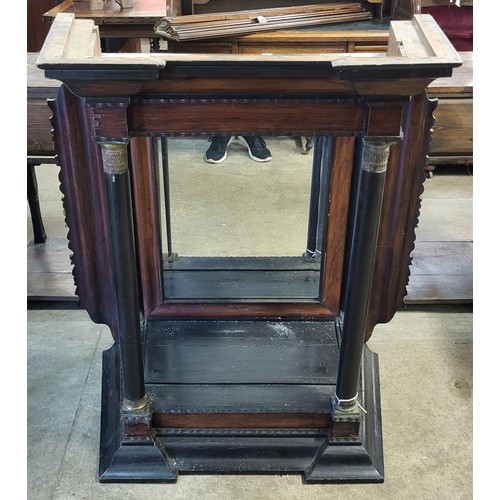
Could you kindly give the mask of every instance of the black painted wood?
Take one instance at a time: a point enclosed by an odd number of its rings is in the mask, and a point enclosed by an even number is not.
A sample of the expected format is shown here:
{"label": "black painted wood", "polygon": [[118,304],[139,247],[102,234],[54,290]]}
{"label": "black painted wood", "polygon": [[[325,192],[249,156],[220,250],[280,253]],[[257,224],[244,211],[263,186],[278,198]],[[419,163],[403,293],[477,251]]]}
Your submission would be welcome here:
{"label": "black painted wood", "polygon": [[133,219],[131,207],[132,203],[130,188],[130,176],[128,171],[124,173],[105,173],[106,189],[108,199],[111,240],[114,257],[112,262],[115,288],[120,292],[115,294],[118,322],[118,335],[120,348],[124,391],[124,395],[127,400],[135,404],[145,396],[143,359],[141,348],[140,311],[134,239]]}
{"label": "black painted wood", "polygon": [[255,257],[199,257],[181,256],[172,262],[164,261],[164,270],[170,270],[174,271],[181,270],[255,270],[270,271],[279,270],[286,271],[309,270],[320,270],[320,263],[308,261],[301,256],[283,256],[273,257],[269,256]]}
{"label": "black painted wood", "polygon": [[136,482],[147,483],[168,482],[175,481],[177,477],[177,472],[160,448],[152,445],[137,444],[133,445],[122,444],[123,436],[123,429],[121,423],[121,404],[122,400],[121,387],[121,370],[118,344],[115,344],[103,354],[102,388],[101,399],[101,421],[99,461],[99,481],[104,482]]}
{"label": "black painted wood", "polygon": [[[154,437],[149,443],[124,444],[120,421],[120,400],[121,396],[118,351],[117,344],[103,354],[103,380],[99,482],[176,482],[180,473],[273,473],[302,474],[305,483],[368,483],[383,482],[384,474],[378,370],[378,357],[365,345],[361,373],[360,404],[368,411],[362,420],[359,438],[330,440],[326,429],[265,429],[154,429]],[[157,414],[171,412],[202,412],[206,413],[245,411],[255,414],[271,414],[284,408],[292,397],[295,403],[287,411],[299,413],[305,409],[317,413],[328,412],[328,395],[333,387],[328,385],[298,384],[247,385],[235,383],[222,386],[188,385],[147,384],[147,391],[154,401],[152,411]]]}
{"label": "black painted wood", "polygon": [[166,299],[198,299],[209,300],[266,299],[318,299],[320,292],[320,273],[321,267],[319,262],[308,262],[301,257],[180,257],[170,262],[164,261],[164,295]]}
{"label": "black painted wood", "polygon": [[336,380],[338,349],[335,322],[291,321],[286,322],[264,321],[171,321],[148,321],[145,351],[145,383],[150,384],[319,384],[333,385]]}

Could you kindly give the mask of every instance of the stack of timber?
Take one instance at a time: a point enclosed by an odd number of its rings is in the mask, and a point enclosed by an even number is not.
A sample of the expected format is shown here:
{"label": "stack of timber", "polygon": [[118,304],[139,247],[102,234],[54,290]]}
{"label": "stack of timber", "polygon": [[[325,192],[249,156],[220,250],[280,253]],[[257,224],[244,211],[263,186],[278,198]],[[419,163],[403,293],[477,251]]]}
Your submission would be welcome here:
{"label": "stack of timber", "polygon": [[180,41],[249,34],[257,32],[307,26],[371,19],[372,15],[371,11],[366,10],[361,3],[343,3],[315,4],[310,5],[252,10],[246,10],[209,14],[196,14],[164,18],[155,25],[155,33],[171,40]]}

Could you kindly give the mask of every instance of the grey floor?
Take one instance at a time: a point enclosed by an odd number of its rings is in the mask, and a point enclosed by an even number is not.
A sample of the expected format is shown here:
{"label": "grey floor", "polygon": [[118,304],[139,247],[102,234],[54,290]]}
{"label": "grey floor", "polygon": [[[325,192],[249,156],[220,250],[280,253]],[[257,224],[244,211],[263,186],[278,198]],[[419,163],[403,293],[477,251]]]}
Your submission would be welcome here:
{"label": "grey floor", "polygon": [[[108,327],[92,323],[85,311],[77,309],[74,301],[31,301],[27,313],[27,497],[34,500],[57,499],[149,499],[162,498],[185,499],[333,499],[338,498],[379,499],[470,499],[473,495],[472,413],[473,317],[471,304],[413,304],[396,314],[390,323],[377,326],[367,346],[379,355],[385,470],[384,484],[354,485],[303,485],[300,476],[292,475],[181,475],[176,484],[152,485],[99,484],[97,476],[99,444],[101,361],[102,352],[113,344]],[[472,242],[472,174],[462,171],[437,173],[426,183],[417,238],[426,241],[446,239]],[[272,163],[259,166],[246,157],[241,148],[233,146],[225,163],[215,168],[204,163],[202,157],[207,142],[182,143],[179,151],[205,170],[199,183],[212,182],[220,188],[217,202],[233,193],[234,199],[224,212],[235,210],[233,201],[244,196],[252,171],[262,180],[263,174],[279,167],[278,157],[286,156],[285,166],[295,172],[283,189],[290,191],[295,176],[300,179],[300,167],[291,164],[300,154],[288,142],[269,140],[274,156]],[[37,168],[43,217],[49,238],[65,238],[66,234],[57,179],[58,166],[45,165]],[[232,171],[236,165],[243,167],[231,185],[220,185],[219,173]],[[254,192],[252,198],[273,203],[272,193],[258,195]],[[28,212],[27,229],[28,248],[32,241],[31,223]],[[192,198],[200,200],[196,185],[189,184]],[[215,224],[225,228],[231,222],[218,218]],[[299,197],[297,204],[305,202]]]}

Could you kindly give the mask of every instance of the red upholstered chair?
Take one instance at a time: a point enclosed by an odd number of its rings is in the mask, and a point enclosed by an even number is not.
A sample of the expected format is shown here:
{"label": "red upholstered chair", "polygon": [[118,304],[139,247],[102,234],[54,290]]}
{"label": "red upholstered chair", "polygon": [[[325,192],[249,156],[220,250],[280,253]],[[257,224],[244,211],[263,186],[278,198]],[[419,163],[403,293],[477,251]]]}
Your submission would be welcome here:
{"label": "red upholstered chair", "polygon": [[460,8],[453,4],[432,6],[420,8],[422,13],[432,15],[440,27],[449,39],[457,51],[473,51],[473,7],[462,5]]}

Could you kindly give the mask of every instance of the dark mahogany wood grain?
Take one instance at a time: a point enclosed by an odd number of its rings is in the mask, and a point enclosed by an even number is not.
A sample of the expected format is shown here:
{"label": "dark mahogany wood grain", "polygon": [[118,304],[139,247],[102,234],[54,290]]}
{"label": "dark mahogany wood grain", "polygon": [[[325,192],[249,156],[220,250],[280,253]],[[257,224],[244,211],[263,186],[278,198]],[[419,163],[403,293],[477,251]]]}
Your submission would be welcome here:
{"label": "dark mahogany wood grain", "polygon": [[403,126],[404,141],[394,145],[389,161],[380,225],[374,274],[366,335],[367,340],[376,324],[389,322],[397,310],[402,307],[410,272],[411,252],[413,251],[416,237],[415,232],[420,212],[420,197],[423,192],[423,186],[431,136],[431,131],[434,121],[432,113],[438,102],[428,100],[425,92],[412,98],[405,111]]}
{"label": "dark mahogany wood grain", "polygon": [[111,260],[112,256],[107,205],[101,158],[98,145],[94,141],[81,139],[90,136],[92,129],[92,113],[83,99],[75,96],[63,85],[57,99],[50,103],[53,115],[54,136],[58,163],[61,167],[60,173],[61,189],[63,193],[63,204],[68,231],[69,248],[72,253],[71,260],[74,265],[73,272],[80,307],[86,309],[94,322],[108,325],[116,339],[116,328],[115,291],[111,271]]}
{"label": "dark mahogany wood grain", "polygon": [[329,429],[332,425],[330,414],[304,414],[268,413],[264,414],[232,413],[223,413],[219,414],[153,414],[152,425],[156,428],[188,428],[211,429],[240,429],[251,428],[270,429],[274,428],[287,429]]}
{"label": "dark mahogany wood grain", "polygon": [[[81,303],[97,321],[105,323],[112,328],[114,315],[111,280],[108,262],[110,256],[108,224],[106,220],[106,204],[97,145],[93,142],[83,143],[80,138],[90,133],[92,126],[89,111],[82,100],[64,89],[56,103],[52,104],[58,129],[71,128],[72,141],[60,141],[58,154],[65,197],[64,203],[69,227],[70,246],[78,295]],[[366,339],[377,323],[389,321],[398,308],[402,306],[409,274],[408,267],[415,239],[414,229],[418,223],[419,199],[425,177],[426,156],[434,106],[424,94],[413,98],[405,109],[404,133],[407,140],[394,146],[388,169]],[[161,294],[161,258],[158,235],[153,229],[157,223],[152,194],[154,187],[150,139],[138,138],[131,141],[132,169],[136,216],[145,223],[140,225],[139,252],[145,313],[153,318],[172,314],[177,317],[193,317],[194,306],[189,304],[163,304]],[[260,316],[308,318],[315,317],[330,317],[339,311],[334,306],[338,299],[329,299],[326,304],[296,304],[293,309],[285,304],[198,304],[196,316],[211,315],[226,315],[229,308],[233,316],[248,317]],[[328,293],[337,288],[340,278],[336,270],[342,255],[343,238],[340,232],[340,238],[330,242],[326,252],[327,268],[332,270],[331,285],[324,284]],[[334,170],[336,199],[340,201],[339,214],[345,215],[346,208],[345,199],[350,177],[343,170]],[[337,138],[335,152],[339,164],[350,165],[349,159],[352,154],[352,138]],[[339,231],[339,219],[330,218],[331,230]]]}

